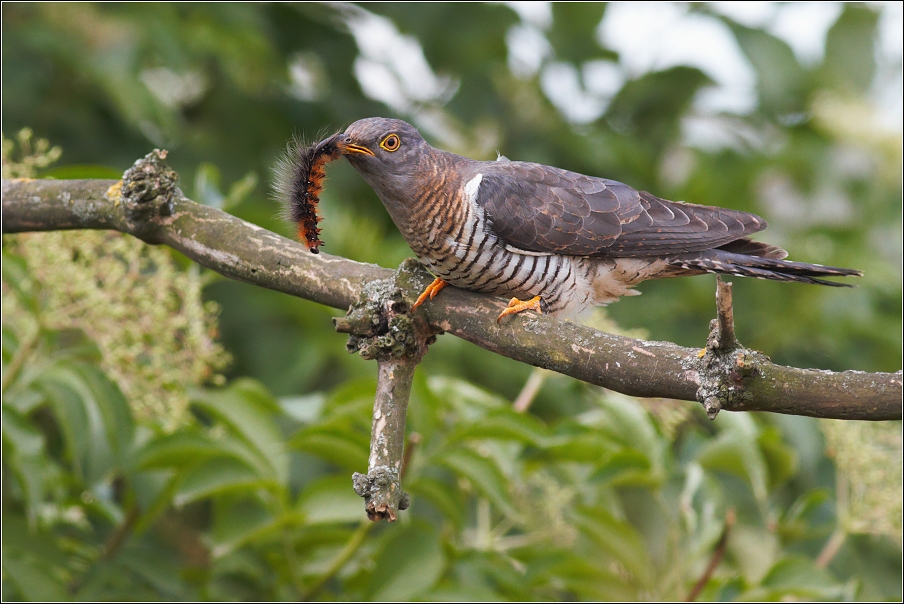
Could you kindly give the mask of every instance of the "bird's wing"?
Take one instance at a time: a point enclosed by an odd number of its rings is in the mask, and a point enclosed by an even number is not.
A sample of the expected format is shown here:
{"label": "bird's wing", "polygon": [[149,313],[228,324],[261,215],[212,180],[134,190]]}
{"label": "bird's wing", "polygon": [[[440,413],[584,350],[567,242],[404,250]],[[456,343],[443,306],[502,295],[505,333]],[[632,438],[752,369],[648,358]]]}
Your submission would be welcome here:
{"label": "bird's wing", "polygon": [[552,167],[526,162],[489,162],[481,166],[482,175],[476,201],[481,206],[492,229],[506,244],[528,251],[579,256],[633,256],[656,255],[706,250],[723,245],[765,228],[766,222],[754,214],[722,208],[671,202],[611,180],[592,177]]}

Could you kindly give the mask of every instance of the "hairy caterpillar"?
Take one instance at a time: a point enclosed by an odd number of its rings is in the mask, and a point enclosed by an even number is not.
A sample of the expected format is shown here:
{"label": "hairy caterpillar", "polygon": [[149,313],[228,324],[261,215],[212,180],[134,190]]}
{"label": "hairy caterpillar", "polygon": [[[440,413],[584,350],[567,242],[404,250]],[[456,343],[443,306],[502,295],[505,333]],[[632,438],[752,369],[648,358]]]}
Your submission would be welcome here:
{"label": "hairy caterpillar", "polygon": [[317,206],[325,177],[324,167],[326,163],[337,159],[343,154],[338,145],[339,132],[314,145],[306,147],[296,141],[290,148],[288,153],[278,164],[276,170],[277,180],[275,187],[284,205],[286,217],[296,224],[298,239],[306,245],[311,252],[317,254],[324,243],[319,237],[321,229],[317,226],[321,219],[317,212]]}

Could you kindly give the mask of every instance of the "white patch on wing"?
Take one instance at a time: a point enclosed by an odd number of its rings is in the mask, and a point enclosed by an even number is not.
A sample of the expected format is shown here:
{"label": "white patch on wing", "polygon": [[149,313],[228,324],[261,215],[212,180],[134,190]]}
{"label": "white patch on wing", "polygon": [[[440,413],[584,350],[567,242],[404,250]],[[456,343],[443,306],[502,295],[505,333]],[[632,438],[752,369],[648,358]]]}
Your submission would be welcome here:
{"label": "white patch on wing", "polygon": [[506,244],[505,249],[513,253],[529,256],[535,256],[540,257],[552,255],[548,253],[537,252],[525,250]]}
{"label": "white patch on wing", "polygon": [[[462,241],[454,240],[451,235],[446,234],[446,243],[455,257],[468,261],[472,259],[468,256],[472,253],[476,254],[481,242],[487,238],[488,234],[485,227],[484,210],[477,203],[478,194],[483,175],[479,173],[467,182],[463,188],[466,203],[465,218],[467,223],[474,222],[473,231],[466,227],[462,235]],[[467,240],[471,240],[471,246],[465,245]]]}
{"label": "white patch on wing", "polygon": [[465,184],[464,191],[468,202],[472,205],[476,203],[479,189],[483,176],[479,172],[477,175]]}
{"label": "white patch on wing", "polygon": [[[478,218],[478,231],[482,236],[485,232],[484,215],[484,209],[480,207],[477,203],[479,188],[482,181],[483,175],[479,173],[464,185],[464,192],[469,205],[469,211],[474,213]],[[541,257],[553,255],[550,253],[543,253],[524,250],[507,244],[505,246],[507,251],[517,254]],[[506,161],[509,160],[502,158]]]}

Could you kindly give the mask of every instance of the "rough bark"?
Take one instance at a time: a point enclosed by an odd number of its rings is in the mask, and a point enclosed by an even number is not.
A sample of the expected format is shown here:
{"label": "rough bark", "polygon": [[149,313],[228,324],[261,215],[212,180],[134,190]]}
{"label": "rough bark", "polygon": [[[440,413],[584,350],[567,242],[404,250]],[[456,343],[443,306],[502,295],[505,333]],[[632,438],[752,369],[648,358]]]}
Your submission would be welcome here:
{"label": "rough bark", "polygon": [[367,359],[376,359],[378,363],[378,380],[373,413],[368,474],[353,474],[353,485],[356,493],[365,500],[365,509],[369,519],[373,521],[386,520],[393,523],[397,518],[397,511],[408,508],[409,496],[402,490],[401,481],[404,468],[404,446],[407,411],[415,368],[427,350],[427,346],[436,341],[436,331],[419,315],[409,315],[410,307],[399,287],[400,271],[391,278],[372,282],[365,287],[359,300],[351,306],[346,316],[333,319],[337,331],[349,334],[347,349]]}
{"label": "rough bark", "polygon": [[[448,286],[436,299],[416,310],[430,325],[505,356],[633,396],[671,398],[704,402],[706,390],[730,394],[720,401],[722,410],[761,411],[841,419],[889,420],[902,418],[902,373],[835,372],[787,367],[771,363],[765,356],[742,348],[735,349],[714,368],[699,349],[690,349],[666,342],[650,342],[603,333],[582,325],[528,313],[495,323],[505,301]],[[75,181],[3,180],[3,233],[73,229],[112,229],[134,235],[149,243],[169,245],[201,264],[226,276],[346,310],[370,282],[392,277],[390,270],[325,254],[313,255],[304,246],[215,209],[193,203],[174,188],[171,195],[152,194],[147,211],[135,211],[136,200],[123,194],[124,186],[118,181],[86,180]],[[398,274],[399,287],[409,305],[432,279],[427,272],[408,262]]]}

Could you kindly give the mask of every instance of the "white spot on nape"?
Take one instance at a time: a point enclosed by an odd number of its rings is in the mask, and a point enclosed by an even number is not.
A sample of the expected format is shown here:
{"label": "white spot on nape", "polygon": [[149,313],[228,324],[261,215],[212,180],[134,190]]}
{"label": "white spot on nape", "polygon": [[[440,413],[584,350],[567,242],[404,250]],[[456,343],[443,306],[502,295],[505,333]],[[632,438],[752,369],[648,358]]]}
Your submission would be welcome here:
{"label": "white spot on nape", "polygon": [[475,204],[478,196],[479,187],[482,181],[482,174],[478,173],[477,175],[465,184],[464,190],[468,203]]}

